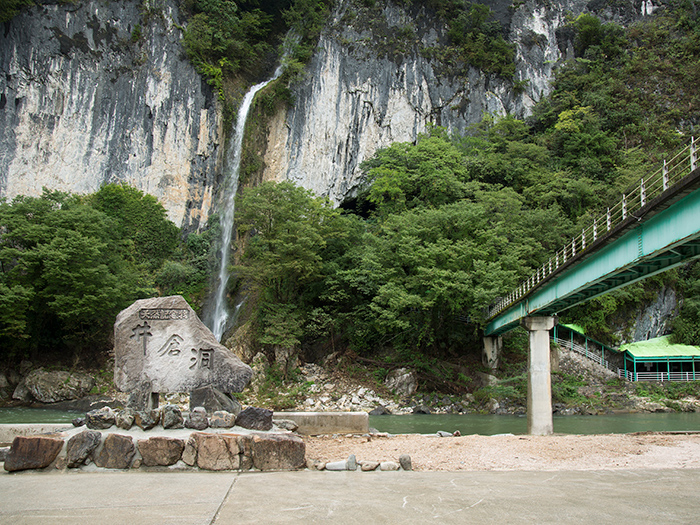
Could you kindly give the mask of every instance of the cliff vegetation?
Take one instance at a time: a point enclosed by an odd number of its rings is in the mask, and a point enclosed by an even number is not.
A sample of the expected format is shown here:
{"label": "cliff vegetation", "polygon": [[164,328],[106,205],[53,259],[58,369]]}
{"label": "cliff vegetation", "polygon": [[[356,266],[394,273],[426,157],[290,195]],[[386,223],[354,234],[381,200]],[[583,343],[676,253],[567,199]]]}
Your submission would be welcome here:
{"label": "cliff vegetation", "polygon": [[[508,116],[498,119],[487,116],[465,136],[452,136],[436,127],[413,143],[396,143],[381,150],[363,165],[366,184],[355,201],[345,203],[341,215],[322,200],[288,183],[246,189],[239,198],[237,221],[240,235],[254,231],[238,271],[243,286],[257,299],[248,304],[248,326],[258,349],[271,353],[302,354],[308,361],[338,349],[347,349],[358,362],[369,364],[378,379],[399,365],[418,369],[424,387],[457,392],[472,389],[470,373],[478,368],[479,330],[483,325],[482,308],[514,286],[637,180],[654,169],[663,158],[689,139],[700,116],[695,86],[700,67],[698,14],[694,2],[674,2],[660,15],[625,28],[586,14],[571,19],[568,26],[576,56],[558,70],[551,95],[535,107],[532,117],[524,121]],[[614,311],[638,311],[662,285],[673,284],[686,299],[676,322],[676,338],[690,344],[700,343],[693,334],[697,312],[697,269],[693,266],[612,294],[567,313],[565,318],[588,327],[593,336],[614,344],[616,338],[605,322]],[[513,375],[524,366],[524,356],[516,352],[503,365],[502,374]]]}

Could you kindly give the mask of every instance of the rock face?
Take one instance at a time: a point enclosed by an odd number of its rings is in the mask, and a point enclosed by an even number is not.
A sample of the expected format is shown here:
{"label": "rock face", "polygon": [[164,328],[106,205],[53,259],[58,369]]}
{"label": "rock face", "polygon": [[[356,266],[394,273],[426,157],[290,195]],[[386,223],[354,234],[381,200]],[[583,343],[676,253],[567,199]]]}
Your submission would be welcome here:
{"label": "rock face", "polygon": [[82,193],[96,191],[103,183],[124,181],[159,198],[176,224],[194,229],[205,222],[210,209],[215,180],[223,162],[222,113],[216,96],[186,58],[181,44],[180,15],[174,0],[145,3],[134,1],[102,2],[95,0],[77,3],[45,3],[28,9],[4,25],[0,40],[0,196],[41,195],[42,187]]}
{"label": "rock face", "polygon": [[30,437],[16,437],[13,441],[12,445],[4,463],[4,469],[9,472],[23,470],[44,468],[50,465],[57,457],[63,446],[63,440],[61,439],[38,436],[32,436]]}
{"label": "rock face", "polygon": [[152,392],[189,392],[206,385],[210,385],[224,392],[240,392],[250,381],[252,370],[216,340],[212,333],[199,319],[181,295],[137,301],[118,315],[115,324],[115,384],[121,391],[132,391],[144,382],[150,383]]}
{"label": "rock face", "polygon": [[65,371],[47,371],[43,369],[36,369],[29,373],[24,382],[25,386],[36,400],[45,403],[54,403],[67,400],[78,399],[88,394],[95,384],[94,378],[86,374],[72,373]]}
{"label": "rock face", "polygon": [[[184,56],[179,25],[184,23],[174,0],[154,2],[88,0],[79,4],[59,3],[34,6],[5,24],[0,43],[0,196],[40,194],[42,187],[79,192],[96,191],[103,182],[125,181],[158,197],[175,223],[195,230],[206,221],[224,158],[222,109],[215,95]],[[571,37],[563,28],[567,18],[588,11],[623,24],[652,13],[662,0],[624,2],[576,0],[533,1],[483,0],[493,10],[516,48],[516,74],[512,81],[471,68],[463,78],[445,74],[443,65],[420,51],[446,41],[445,29],[428,7],[414,9],[397,2],[382,2],[377,23],[367,24],[347,16],[357,7],[340,0],[307,68],[306,80],[294,86],[295,105],[272,121],[263,162],[267,179],[292,180],[338,202],[353,194],[359,182],[361,162],[393,141],[412,141],[432,123],[460,132],[489,112],[525,117],[536,102],[549,93],[552,73],[558,62],[572,53]],[[414,31],[400,52],[382,50],[389,33],[408,28]]]}
{"label": "rock face", "polygon": [[642,341],[666,335],[671,332],[671,324],[674,318],[678,315],[679,309],[679,305],[676,293],[674,289],[669,287],[662,287],[655,300],[638,313],[631,328],[631,336],[625,337],[627,334],[622,329],[620,338],[622,343]]}
{"label": "rock face", "polygon": [[[295,105],[271,124],[264,161],[266,168],[263,177],[275,180],[291,180],[337,203],[352,195],[361,181],[360,163],[393,142],[412,142],[433,123],[454,132],[462,132],[482,119],[484,114],[511,115],[522,118],[530,114],[534,104],[549,93],[553,71],[559,61],[574,53],[570,37],[561,30],[570,15],[576,17],[585,10],[594,12],[606,20],[626,23],[645,14],[635,3],[589,2],[585,0],[556,0],[546,3],[530,0],[515,5],[509,0],[485,0],[508,32],[508,39],[516,45],[516,72],[512,81],[471,68],[465,78],[446,75],[441,64],[420,51],[446,41],[445,29],[428,8],[411,13],[398,2],[384,2],[380,18],[367,25],[360,16],[351,21],[346,15],[356,7],[347,2],[338,2],[331,22],[322,36],[308,68],[307,80],[294,88]],[[391,32],[410,27],[415,32],[399,54],[381,50]],[[520,89],[514,89],[514,82],[520,82]]]}

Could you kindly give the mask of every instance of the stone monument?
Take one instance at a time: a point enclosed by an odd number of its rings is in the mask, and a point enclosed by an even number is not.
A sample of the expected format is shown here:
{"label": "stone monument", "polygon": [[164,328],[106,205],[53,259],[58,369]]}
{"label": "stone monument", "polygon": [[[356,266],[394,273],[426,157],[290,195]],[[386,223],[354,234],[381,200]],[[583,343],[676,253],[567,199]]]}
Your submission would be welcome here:
{"label": "stone monument", "polygon": [[252,378],[252,369],[238,359],[231,351],[219,343],[210,330],[205,326],[181,295],[140,300],[118,314],[115,324],[115,361],[114,382],[119,391],[131,392],[139,408],[152,408],[157,402],[154,394],[161,393],[189,392],[207,385],[226,393],[242,391]]}

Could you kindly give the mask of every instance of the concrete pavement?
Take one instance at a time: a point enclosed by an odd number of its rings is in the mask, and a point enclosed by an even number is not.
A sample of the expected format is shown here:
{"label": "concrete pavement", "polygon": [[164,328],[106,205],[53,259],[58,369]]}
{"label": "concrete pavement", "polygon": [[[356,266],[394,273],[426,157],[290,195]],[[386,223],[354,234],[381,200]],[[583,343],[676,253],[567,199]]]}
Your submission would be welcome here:
{"label": "concrete pavement", "polygon": [[342,524],[447,523],[612,523],[697,523],[700,515],[700,469],[664,470],[565,471],[551,472],[316,472],[308,471],[267,473],[147,472],[24,472],[0,474],[0,524],[68,524],[97,523],[101,525],[180,524],[208,525],[213,524],[337,523]]}

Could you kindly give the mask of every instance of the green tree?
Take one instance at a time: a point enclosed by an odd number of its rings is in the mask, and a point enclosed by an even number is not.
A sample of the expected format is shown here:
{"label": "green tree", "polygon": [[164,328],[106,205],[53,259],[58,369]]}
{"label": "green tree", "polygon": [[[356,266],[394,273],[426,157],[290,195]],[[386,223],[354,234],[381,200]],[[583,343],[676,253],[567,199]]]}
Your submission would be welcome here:
{"label": "green tree", "polygon": [[90,197],[93,207],[115,219],[115,237],[119,240],[131,259],[137,264],[146,264],[150,271],[160,267],[166,259],[172,256],[178,244],[179,230],[167,217],[166,211],[156,198],[126,184],[107,184]]}
{"label": "green tree", "polygon": [[125,186],[107,185],[94,195],[76,196],[46,189],[41,197],[18,196],[10,202],[0,202],[0,343],[6,358],[29,354],[36,358],[39,353],[71,353],[76,360],[100,352],[108,347],[114,319],[117,313],[136,299],[154,295],[153,274],[172,253],[178,238],[178,228],[168,221],[161,205],[152,197]]}
{"label": "green tree", "polygon": [[327,199],[315,197],[311,192],[288,182],[278,183],[267,182],[243,191],[237,203],[236,221],[240,238],[249,237],[241,265],[235,268],[236,273],[259,299],[256,320],[260,333],[260,343],[270,346],[298,347],[306,329],[307,317],[322,290],[321,284],[327,271],[335,271],[335,267],[328,263],[338,257],[338,250],[343,251],[342,242],[348,234],[348,223]]}

